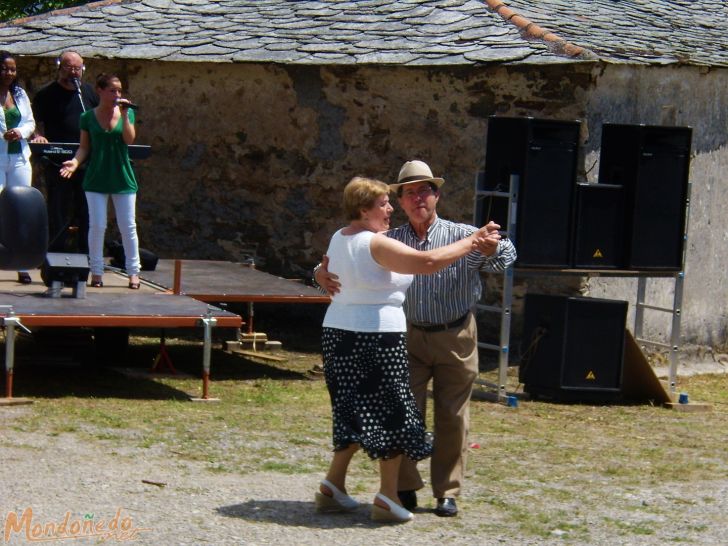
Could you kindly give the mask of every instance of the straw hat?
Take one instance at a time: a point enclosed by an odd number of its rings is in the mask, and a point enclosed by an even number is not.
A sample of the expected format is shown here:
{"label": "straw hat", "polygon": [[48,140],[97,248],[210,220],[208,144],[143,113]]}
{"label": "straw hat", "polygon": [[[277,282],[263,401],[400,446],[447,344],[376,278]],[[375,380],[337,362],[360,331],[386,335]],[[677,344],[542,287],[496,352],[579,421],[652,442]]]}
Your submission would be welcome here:
{"label": "straw hat", "polygon": [[435,184],[438,188],[444,183],[444,179],[434,177],[430,168],[427,164],[419,160],[413,160],[405,163],[400,170],[397,183],[389,185],[390,190],[396,192],[402,185],[421,182],[429,182]]}

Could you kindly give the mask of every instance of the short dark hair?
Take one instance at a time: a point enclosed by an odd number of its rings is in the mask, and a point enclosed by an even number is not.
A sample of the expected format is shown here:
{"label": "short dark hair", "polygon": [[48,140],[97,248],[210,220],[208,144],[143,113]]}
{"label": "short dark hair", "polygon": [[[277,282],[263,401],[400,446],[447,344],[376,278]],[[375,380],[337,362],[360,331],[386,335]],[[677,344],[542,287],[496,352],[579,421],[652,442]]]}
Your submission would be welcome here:
{"label": "short dark hair", "polygon": [[115,79],[121,81],[120,77],[113,73],[100,73],[96,79],[96,86],[100,89],[106,89],[111,81]]}

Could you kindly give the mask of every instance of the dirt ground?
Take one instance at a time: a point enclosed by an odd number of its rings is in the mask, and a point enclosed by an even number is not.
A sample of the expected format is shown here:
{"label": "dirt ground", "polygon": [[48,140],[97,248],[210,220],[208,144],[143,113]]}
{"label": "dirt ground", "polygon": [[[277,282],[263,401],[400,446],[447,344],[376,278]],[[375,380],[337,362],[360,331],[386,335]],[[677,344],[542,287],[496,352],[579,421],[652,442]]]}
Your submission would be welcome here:
{"label": "dirt ground", "polygon": [[[77,531],[73,544],[126,543],[145,545],[195,545],[199,544],[244,545],[290,544],[295,545],[331,544],[354,545],[370,544],[529,545],[556,544],[589,545],[726,544],[725,531],[728,526],[728,475],[676,488],[675,482],[652,482],[648,487],[626,488],[596,477],[589,496],[599,508],[575,506],[568,469],[547,484],[523,476],[513,494],[469,473],[466,492],[459,502],[461,514],[455,519],[441,519],[432,514],[432,500],[423,495],[414,521],[405,525],[382,525],[371,522],[368,515],[375,489],[356,493],[363,506],[351,514],[321,515],[314,511],[313,497],[321,473],[252,472],[244,475],[212,472],[206,461],[179,457],[165,447],[82,440],[75,432],[25,431],[17,425],[35,406],[0,406],[0,544],[33,544],[49,524],[81,529],[90,520],[99,526],[92,536]],[[563,489],[563,494],[549,510],[587,530],[588,540],[579,538],[568,528],[553,527],[549,538],[522,532],[504,517],[504,507],[511,501],[522,506],[539,501],[539,490],[550,488],[549,503],[554,503],[553,489]],[[692,365],[692,372],[718,371],[709,366]],[[305,447],[313,456],[326,446]],[[473,503],[471,499],[491,496],[493,501]],[[640,531],[644,522],[650,522],[650,533]],[[492,464],[521,464],[517,461],[500,460]],[[509,500],[508,495],[529,496]]]}
{"label": "dirt ground", "polygon": [[[490,524],[499,519],[497,506],[478,511],[468,510],[468,500],[461,501],[462,512],[459,518],[444,520],[425,510],[418,511],[414,522],[404,525],[376,525],[369,520],[367,503],[349,515],[321,515],[314,512],[313,493],[321,476],[260,473],[240,477],[211,474],[202,463],[176,460],[153,449],[118,448],[111,450],[89,443],[80,443],[72,433],[50,437],[12,429],[13,419],[30,410],[26,407],[3,408],[0,478],[0,511],[3,515],[2,543],[18,545],[31,543],[23,528],[16,531],[9,523],[10,512],[19,518],[30,508],[33,524],[61,523],[68,512],[69,522],[100,521],[119,521],[118,528],[110,531],[106,543],[123,542],[142,545],[181,545],[214,544],[224,545],[311,544],[455,544],[582,544],[568,538],[568,533],[555,529],[551,539],[537,539],[515,535],[509,527],[494,533]],[[595,520],[588,544],[619,545],[666,544],[679,529],[687,544],[725,544],[725,530],[728,523],[728,479],[724,476],[710,483],[695,484],[690,490],[675,492],[658,485],[646,491],[631,491],[623,495],[623,505],[607,504],[601,508],[616,519],[630,519],[631,504],[675,504],[672,521],[665,521],[658,536],[626,536],[604,535]],[[101,536],[72,541],[76,545],[101,543]],[[613,496],[602,489],[605,484],[595,484],[595,495]],[[693,533],[689,532],[698,515],[702,527]],[[360,499],[369,503],[371,494]],[[566,498],[564,508],[571,505]]]}

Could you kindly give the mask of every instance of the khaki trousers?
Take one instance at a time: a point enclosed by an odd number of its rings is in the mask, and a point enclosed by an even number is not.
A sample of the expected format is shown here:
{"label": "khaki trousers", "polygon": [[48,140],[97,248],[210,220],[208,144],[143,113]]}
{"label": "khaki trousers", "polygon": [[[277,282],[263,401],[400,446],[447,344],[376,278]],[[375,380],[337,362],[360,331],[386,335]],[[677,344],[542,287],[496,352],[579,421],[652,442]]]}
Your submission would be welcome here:
{"label": "khaki trousers", "polygon": [[[427,332],[408,326],[408,343],[410,383],[417,404],[424,418],[426,414],[427,392],[428,382],[432,379],[434,430],[434,451],[430,462],[433,496],[438,498],[459,496],[462,485],[467,455],[467,438],[469,427],[469,403],[473,385],[478,373],[477,327],[474,316],[470,313],[464,324],[455,328],[439,332]],[[398,490],[418,490],[424,485],[415,463],[404,457],[400,469]]]}

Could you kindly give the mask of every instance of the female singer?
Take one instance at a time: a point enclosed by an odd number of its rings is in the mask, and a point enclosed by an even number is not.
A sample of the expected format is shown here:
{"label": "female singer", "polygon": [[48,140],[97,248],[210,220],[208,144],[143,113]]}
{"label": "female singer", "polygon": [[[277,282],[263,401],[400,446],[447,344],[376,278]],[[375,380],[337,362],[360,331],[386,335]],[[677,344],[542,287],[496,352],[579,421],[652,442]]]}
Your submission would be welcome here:
{"label": "female singer", "polygon": [[89,210],[89,234],[88,239],[92,287],[103,287],[103,251],[106,226],[108,197],[112,199],[125,253],[125,269],[129,277],[129,289],[139,289],[140,260],[135,218],[136,194],[138,187],[128,154],[128,146],[134,142],[136,134],[134,123],[135,117],[129,101],[122,98],[122,85],[118,75],[101,73],[96,80],[96,90],[100,101],[97,107],[82,114],[80,120],[80,145],[73,159],[63,163],[60,173],[62,177],[69,178],[84,161],[91,155],[83,183]]}

